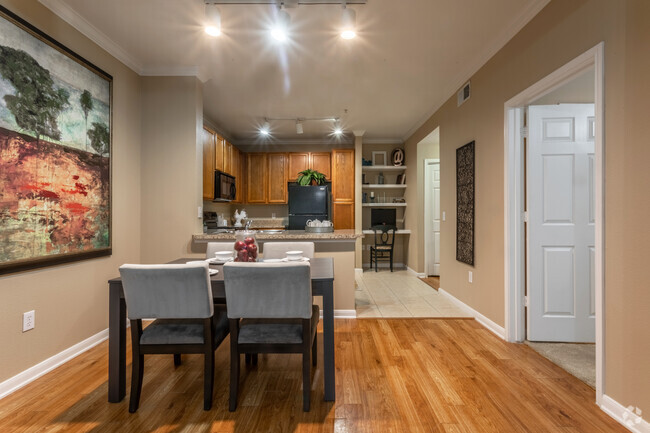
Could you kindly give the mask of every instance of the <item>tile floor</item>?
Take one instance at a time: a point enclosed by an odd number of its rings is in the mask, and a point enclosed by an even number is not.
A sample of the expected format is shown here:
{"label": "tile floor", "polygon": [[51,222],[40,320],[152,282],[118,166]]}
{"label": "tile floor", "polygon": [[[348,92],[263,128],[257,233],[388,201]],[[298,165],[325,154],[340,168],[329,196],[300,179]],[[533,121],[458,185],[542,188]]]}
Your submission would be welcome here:
{"label": "tile floor", "polygon": [[422,281],[411,272],[403,270],[394,272],[384,271],[379,272],[365,271],[361,274],[357,274],[356,280],[357,286],[355,293],[355,299],[357,318],[384,317],[396,318],[415,317],[425,317],[429,318],[444,317],[471,317],[454,305],[443,295]]}

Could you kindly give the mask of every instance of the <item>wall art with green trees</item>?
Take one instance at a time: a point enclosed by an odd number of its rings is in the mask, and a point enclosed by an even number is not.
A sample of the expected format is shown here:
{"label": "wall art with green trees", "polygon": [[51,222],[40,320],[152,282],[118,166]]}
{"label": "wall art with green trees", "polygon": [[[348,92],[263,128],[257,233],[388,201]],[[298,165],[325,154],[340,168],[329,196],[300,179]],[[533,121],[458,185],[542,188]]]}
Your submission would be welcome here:
{"label": "wall art with green trees", "polygon": [[14,272],[111,254],[111,111],[112,77],[6,9],[0,6],[0,273]]}

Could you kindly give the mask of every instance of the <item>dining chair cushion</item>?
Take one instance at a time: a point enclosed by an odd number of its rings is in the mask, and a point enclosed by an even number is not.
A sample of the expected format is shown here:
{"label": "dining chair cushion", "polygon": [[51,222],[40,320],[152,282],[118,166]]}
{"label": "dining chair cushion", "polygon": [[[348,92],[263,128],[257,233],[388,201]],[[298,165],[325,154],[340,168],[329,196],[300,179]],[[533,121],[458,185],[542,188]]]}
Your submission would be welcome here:
{"label": "dining chair cushion", "polygon": [[[302,324],[282,319],[277,321],[251,320],[244,320],[241,322],[238,339],[238,344],[300,344],[303,342],[302,331]],[[312,305],[312,311],[311,324],[312,328],[318,325],[320,311],[318,305]]]}
{"label": "dining chair cushion", "polygon": [[[153,344],[159,345],[180,344],[204,344],[204,330],[203,319],[157,319],[143,330],[140,342],[143,346]],[[213,339],[215,344],[221,342],[227,335],[229,331],[227,315],[224,310],[223,312],[215,312],[213,324]]]}
{"label": "dining chair cushion", "polygon": [[234,242],[208,242],[206,250],[206,258],[215,258],[215,252],[222,251],[234,251]]}
{"label": "dining chair cushion", "polygon": [[127,308],[127,315],[129,319],[156,318],[179,319],[192,318],[207,318],[212,316],[214,311],[212,292],[208,269],[208,263],[149,265],[125,264],[119,268],[122,280]]}
{"label": "dining chair cushion", "polygon": [[314,242],[264,242],[262,251],[264,259],[281,259],[286,257],[286,251],[303,251],[303,257],[314,258],[314,253],[315,249]]}
{"label": "dining chair cushion", "polygon": [[[301,262],[259,263],[237,262],[230,262],[225,264],[223,268],[228,317],[232,319],[245,318],[311,318],[312,295],[310,269],[309,263]],[[269,281],[272,281],[277,290],[269,290]]]}

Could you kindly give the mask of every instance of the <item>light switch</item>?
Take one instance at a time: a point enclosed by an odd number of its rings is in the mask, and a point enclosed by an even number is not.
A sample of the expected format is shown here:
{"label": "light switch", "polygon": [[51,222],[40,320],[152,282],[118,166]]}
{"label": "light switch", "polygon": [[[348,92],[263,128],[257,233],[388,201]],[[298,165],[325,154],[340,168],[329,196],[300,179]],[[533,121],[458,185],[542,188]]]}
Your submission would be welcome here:
{"label": "light switch", "polygon": [[444,210],[442,213],[442,221],[446,221],[446,213]]}
{"label": "light switch", "polygon": [[200,206],[198,207],[197,218],[201,219],[203,217],[202,212],[202,207]]}

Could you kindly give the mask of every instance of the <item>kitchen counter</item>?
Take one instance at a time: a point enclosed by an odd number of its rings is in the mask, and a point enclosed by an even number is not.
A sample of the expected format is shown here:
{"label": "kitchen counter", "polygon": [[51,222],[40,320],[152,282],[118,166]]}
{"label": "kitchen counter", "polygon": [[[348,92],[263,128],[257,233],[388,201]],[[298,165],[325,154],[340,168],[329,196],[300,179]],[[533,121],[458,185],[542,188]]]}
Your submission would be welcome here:
{"label": "kitchen counter", "polygon": [[[349,229],[344,230],[336,230],[330,233],[308,233],[304,230],[285,230],[278,233],[264,233],[257,230],[255,236],[257,241],[276,241],[299,240],[310,240],[316,242],[347,241],[353,242],[357,239],[365,236],[361,233],[355,233],[355,230]],[[193,241],[197,243],[201,243],[220,240],[235,240],[235,233],[203,233],[203,234],[193,234]]]}

